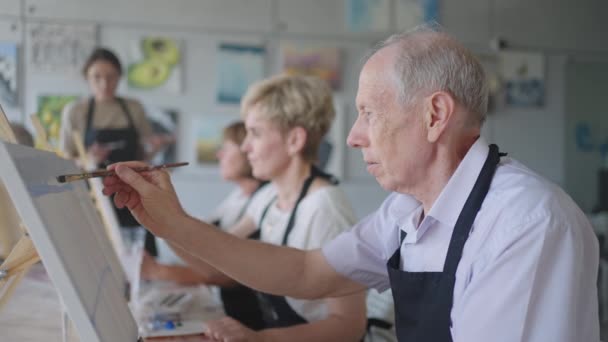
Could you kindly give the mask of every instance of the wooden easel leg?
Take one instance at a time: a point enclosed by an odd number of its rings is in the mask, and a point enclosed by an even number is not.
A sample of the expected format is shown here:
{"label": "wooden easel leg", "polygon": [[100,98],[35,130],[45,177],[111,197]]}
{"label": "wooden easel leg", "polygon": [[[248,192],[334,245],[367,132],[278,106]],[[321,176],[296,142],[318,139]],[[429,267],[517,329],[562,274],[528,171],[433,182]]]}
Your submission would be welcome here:
{"label": "wooden easel leg", "polygon": [[30,238],[28,235],[23,235],[9,254],[6,260],[0,266],[0,271],[3,271],[4,276],[0,280],[0,290],[8,283],[8,287],[0,293],[0,310],[14,291],[17,285],[32,265],[41,260],[40,259]]}

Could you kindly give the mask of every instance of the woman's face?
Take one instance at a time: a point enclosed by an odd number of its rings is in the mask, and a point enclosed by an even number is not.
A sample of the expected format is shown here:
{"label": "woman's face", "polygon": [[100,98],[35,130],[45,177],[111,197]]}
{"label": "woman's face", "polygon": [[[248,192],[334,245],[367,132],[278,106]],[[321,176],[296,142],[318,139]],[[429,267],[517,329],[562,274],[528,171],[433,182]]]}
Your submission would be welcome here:
{"label": "woman's face", "polygon": [[219,159],[220,173],[223,179],[230,181],[236,181],[249,175],[249,166],[246,155],[240,150],[240,146],[232,140],[226,139],[223,142],[221,147],[217,153],[217,158]]}
{"label": "woman's face", "polygon": [[282,174],[286,169],[292,157],[288,151],[285,137],[278,126],[263,116],[263,108],[259,106],[253,106],[250,110],[245,120],[245,125],[247,129],[247,135],[241,149],[246,153],[252,168],[254,177],[264,180],[271,180]]}
{"label": "woman's face", "polygon": [[97,60],[90,65],[87,71],[87,80],[90,88],[94,96],[97,100],[106,100],[114,98],[120,76],[119,72],[113,64],[103,60]]}

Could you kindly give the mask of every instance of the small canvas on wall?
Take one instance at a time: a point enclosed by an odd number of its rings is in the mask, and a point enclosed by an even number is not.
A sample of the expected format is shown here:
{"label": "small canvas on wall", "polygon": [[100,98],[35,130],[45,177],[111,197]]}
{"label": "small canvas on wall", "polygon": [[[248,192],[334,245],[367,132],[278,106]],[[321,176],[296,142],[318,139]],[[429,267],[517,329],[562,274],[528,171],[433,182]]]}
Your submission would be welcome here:
{"label": "small canvas on wall", "polygon": [[237,115],[209,115],[201,118],[196,122],[195,126],[196,160],[198,164],[214,164],[218,161],[216,156],[217,152],[221,145],[222,139],[223,129],[231,123],[240,119]]}
{"label": "small canvas on wall", "polygon": [[17,106],[18,102],[18,57],[17,53],[18,51],[17,44],[13,43],[0,43],[0,105]]}
{"label": "small canvas on wall", "polygon": [[396,15],[398,32],[411,29],[423,23],[433,23],[439,21],[439,0],[397,0],[396,5]]}
{"label": "small canvas on wall", "polygon": [[540,53],[510,52],[504,52],[500,54],[501,73],[505,83],[505,101],[506,105],[517,106],[531,106],[538,107],[543,105],[544,101],[545,82],[544,77],[544,56]]}
{"label": "small canvas on wall", "polygon": [[346,0],[346,22],[349,30],[353,32],[387,32],[390,28],[390,11],[391,5],[389,0]]}
{"label": "small canvas on wall", "polygon": [[37,97],[37,115],[41,123],[47,134],[49,142],[53,147],[57,147],[58,143],[63,109],[65,105],[77,99],[78,95],[42,95]]}
{"label": "small canvas on wall", "polygon": [[179,115],[178,111],[174,109],[162,108],[154,106],[145,106],[145,111],[148,119],[152,127],[153,135],[150,139],[156,139],[162,141],[161,148],[150,162],[153,164],[160,164],[177,162],[177,144],[179,120]]}
{"label": "small canvas on wall", "polygon": [[166,37],[144,37],[141,39],[133,42],[131,46],[130,57],[130,61],[127,72],[127,79],[129,87],[136,89],[147,90],[154,90],[156,89],[173,93],[181,93],[182,57],[181,42],[175,39]]}
{"label": "small canvas on wall", "polygon": [[283,71],[288,74],[293,75],[299,74],[316,76],[328,82],[334,90],[339,89],[341,85],[341,53],[340,49],[334,47],[316,46],[303,46],[292,44],[284,44],[282,48]]}
{"label": "small canvas on wall", "polygon": [[74,24],[42,23],[28,23],[29,44],[28,48],[30,52],[30,63],[33,68],[41,71],[78,73],[97,43],[97,29],[96,25],[86,24]]}
{"label": "small canvas on wall", "polygon": [[265,50],[264,46],[224,43],[223,43],[218,46],[218,70],[217,99],[218,103],[231,104],[238,104],[249,86],[254,82],[263,79],[264,75],[264,62]]}

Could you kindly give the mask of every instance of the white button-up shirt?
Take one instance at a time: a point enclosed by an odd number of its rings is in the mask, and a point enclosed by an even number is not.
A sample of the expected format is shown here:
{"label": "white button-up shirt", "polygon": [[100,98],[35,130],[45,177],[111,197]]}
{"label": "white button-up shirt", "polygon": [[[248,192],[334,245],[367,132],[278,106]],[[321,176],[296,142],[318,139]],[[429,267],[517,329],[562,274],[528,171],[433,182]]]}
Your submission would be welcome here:
{"label": "white button-up shirt", "polygon": [[[596,286],[599,256],[597,239],[589,222],[573,201],[558,187],[542,178],[511,158],[502,157],[485,200],[475,220],[456,273],[451,331],[454,342],[497,341],[569,342],[574,341],[599,341],[598,299]],[[450,239],[457,219],[486,159],[489,149],[484,139],[480,138],[470,149],[429,211],[422,220],[422,204],[409,195],[394,193],[388,196],[380,208],[324,247],[323,252],[328,262],[340,273],[354,280],[382,291],[390,287],[385,263],[399,247],[401,255],[401,269],[412,272],[442,272]],[[400,230],[408,233],[400,247]]]}

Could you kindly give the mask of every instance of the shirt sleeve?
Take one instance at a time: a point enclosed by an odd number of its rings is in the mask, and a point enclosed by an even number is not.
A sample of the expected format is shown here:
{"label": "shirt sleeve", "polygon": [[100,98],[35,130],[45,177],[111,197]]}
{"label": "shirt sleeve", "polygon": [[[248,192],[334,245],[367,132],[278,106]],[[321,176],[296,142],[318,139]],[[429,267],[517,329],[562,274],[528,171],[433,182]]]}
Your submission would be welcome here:
{"label": "shirt sleeve", "polygon": [[390,288],[386,264],[391,255],[399,246],[399,228],[388,213],[393,198],[389,196],[378,210],[363,219],[348,231],[341,234],[324,246],[322,250],[327,261],[336,271],[350,279],[382,292]]}
{"label": "shirt sleeve", "polygon": [[[234,190],[230,192],[228,196],[221,201],[213,210],[209,215],[205,217],[205,221],[211,223],[215,222],[220,221],[225,214],[225,212],[229,202],[232,201],[235,196],[235,191],[237,190]],[[222,227],[225,228],[227,227]]]}
{"label": "shirt sleeve", "polygon": [[307,203],[312,205],[299,208],[300,219],[304,221],[303,226],[307,227],[307,238],[298,241],[296,248],[308,250],[316,249],[320,248],[334,238],[351,227],[356,222],[354,213],[347,199],[338,187],[329,186],[312,195],[315,201]]}
{"label": "shirt sleeve", "polygon": [[130,104],[129,108],[132,112],[137,130],[141,140],[143,141],[148,138],[152,135],[152,127],[147,117],[145,110],[139,101],[133,100],[131,99],[129,104]]}
{"label": "shirt sleeve", "polygon": [[592,241],[584,242],[580,227],[570,227],[554,217],[544,217],[530,220],[521,226],[503,231],[488,243],[496,244],[495,254],[487,260],[480,258],[482,265],[473,266],[463,296],[457,299],[460,303],[454,303],[458,310],[452,310],[452,334],[454,342],[475,341],[516,341],[537,342],[598,341],[597,327],[597,293],[587,289],[595,289],[597,266],[597,248],[585,248],[595,245]]}

